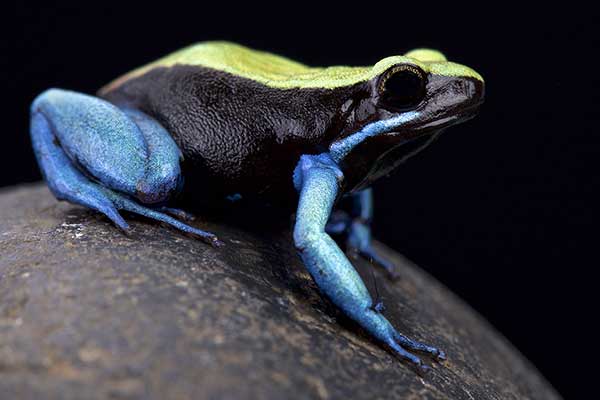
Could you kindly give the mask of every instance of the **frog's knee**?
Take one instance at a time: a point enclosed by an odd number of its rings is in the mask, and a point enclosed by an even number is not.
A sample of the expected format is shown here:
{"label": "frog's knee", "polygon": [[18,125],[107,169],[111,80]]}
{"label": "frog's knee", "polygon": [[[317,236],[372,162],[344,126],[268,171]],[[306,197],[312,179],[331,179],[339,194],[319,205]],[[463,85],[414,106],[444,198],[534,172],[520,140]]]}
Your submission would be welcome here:
{"label": "frog's knee", "polygon": [[30,112],[33,114],[39,113],[43,107],[53,103],[52,102],[56,100],[60,100],[67,92],[64,90],[56,88],[49,88],[38,95],[33,101],[30,106]]}
{"label": "frog's knee", "polygon": [[178,165],[165,165],[158,172],[147,175],[136,184],[135,197],[141,202],[145,204],[154,204],[163,203],[178,193],[181,189],[183,185],[183,179]]}

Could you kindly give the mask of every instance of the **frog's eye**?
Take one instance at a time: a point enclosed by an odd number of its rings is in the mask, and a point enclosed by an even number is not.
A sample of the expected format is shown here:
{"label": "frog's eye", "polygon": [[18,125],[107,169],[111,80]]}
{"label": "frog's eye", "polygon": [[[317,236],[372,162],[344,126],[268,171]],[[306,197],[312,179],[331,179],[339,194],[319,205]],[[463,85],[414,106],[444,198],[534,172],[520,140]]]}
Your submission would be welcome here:
{"label": "frog's eye", "polygon": [[388,71],[382,78],[379,83],[379,92],[380,100],[384,107],[399,110],[407,110],[415,107],[424,99],[426,91],[426,75],[419,68],[412,65],[399,65]]}

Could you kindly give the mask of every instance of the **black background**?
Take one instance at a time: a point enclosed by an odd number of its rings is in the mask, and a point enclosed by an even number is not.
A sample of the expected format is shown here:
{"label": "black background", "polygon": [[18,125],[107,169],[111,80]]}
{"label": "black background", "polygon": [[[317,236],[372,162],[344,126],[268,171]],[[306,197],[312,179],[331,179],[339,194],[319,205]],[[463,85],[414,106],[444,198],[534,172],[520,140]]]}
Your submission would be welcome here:
{"label": "black background", "polygon": [[414,4],[365,2],[336,4],[278,3],[264,8],[226,4],[221,8],[200,4],[156,3],[104,5],[53,6],[28,3],[10,6],[3,14],[0,39],[1,97],[0,187],[40,179],[28,138],[28,106],[36,94],[51,86],[91,93],[114,77],[185,45],[201,40],[226,39],[277,53],[314,65],[339,64],[371,64],[384,57],[422,46],[440,49],[451,59],[473,67],[485,77],[487,100],[478,118],[448,131],[435,145],[403,166],[392,178],[376,183],[375,236],[424,267],[478,310],[506,335],[542,372],[566,398],[587,393],[595,370],[590,363],[596,352],[596,282],[593,274],[598,264],[598,187],[600,140],[597,54],[600,50],[598,14],[573,3],[527,9],[522,5],[480,3],[477,7],[457,4],[442,10],[432,3]]}

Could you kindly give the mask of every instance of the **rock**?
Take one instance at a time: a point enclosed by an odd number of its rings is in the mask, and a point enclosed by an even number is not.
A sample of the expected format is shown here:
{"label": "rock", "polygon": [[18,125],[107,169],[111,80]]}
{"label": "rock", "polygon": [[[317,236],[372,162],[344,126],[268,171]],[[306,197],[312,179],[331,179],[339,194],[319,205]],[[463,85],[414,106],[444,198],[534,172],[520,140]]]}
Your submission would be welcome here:
{"label": "rock", "polygon": [[[218,234],[227,246],[219,250],[153,222],[130,215],[132,234],[124,235],[100,214],[54,200],[43,184],[35,184],[1,191],[0,201],[0,397],[14,399],[105,399],[109,398],[194,399],[376,399],[556,399],[560,398],[529,362],[476,313],[436,281],[396,253],[379,245],[388,256],[400,263],[400,280],[392,283],[376,268],[374,275],[387,308],[386,314],[398,329],[412,337],[440,346],[448,352],[448,362],[432,364],[432,371],[422,377],[368,337],[320,296],[293,249],[289,230],[260,233],[202,217],[194,223]],[[363,261],[354,262],[370,288],[374,285],[370,266]]]}

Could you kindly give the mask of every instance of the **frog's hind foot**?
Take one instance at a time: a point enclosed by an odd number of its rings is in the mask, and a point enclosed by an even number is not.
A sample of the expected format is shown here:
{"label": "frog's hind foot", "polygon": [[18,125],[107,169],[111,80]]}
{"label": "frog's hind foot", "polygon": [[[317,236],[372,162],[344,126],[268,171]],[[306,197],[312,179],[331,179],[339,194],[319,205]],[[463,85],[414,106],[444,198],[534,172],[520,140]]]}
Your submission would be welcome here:
{"label": "frog's hind foot", "polygon": [[[192,235],[215,247],[220,247],[225,244],[219,240],[217,236],[209,232],[204,231],[186,224],[164,213],[148,207],[143,206],[125,196],[105,188],[100,188],[111,201],[119,209],[135,213],[158,221],[166,223],[182,231]],[[172,213],[173,209],[161,207],[158,209],[163,209],[167,212]]]}
{"label": "frog's hind foot", "polygon": [[[156,121],[138,111],[126,109],[122,110],[107,102],[91,96],[55,89],[51,89],[38,96],[31,106],[31,135],[33,147],[42,172],[50,189],[57,198],[88,207],[104,214],[125,232],[130,228],[117,210],[127,210],[169,224],[180,230],[194,235],[215,246],[222,244],[215,235],[190,226],[154,209],[152,204],[163,203],[182,186],[179,162],[181,153],[171,137]],[[175,210],[163,208],[167,213]]]}

